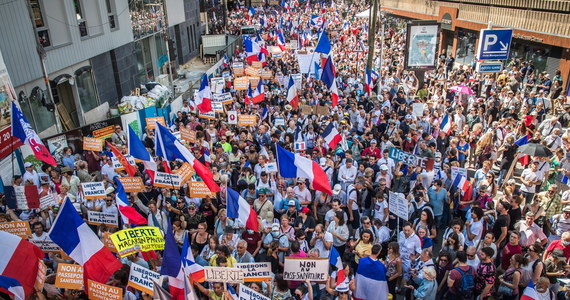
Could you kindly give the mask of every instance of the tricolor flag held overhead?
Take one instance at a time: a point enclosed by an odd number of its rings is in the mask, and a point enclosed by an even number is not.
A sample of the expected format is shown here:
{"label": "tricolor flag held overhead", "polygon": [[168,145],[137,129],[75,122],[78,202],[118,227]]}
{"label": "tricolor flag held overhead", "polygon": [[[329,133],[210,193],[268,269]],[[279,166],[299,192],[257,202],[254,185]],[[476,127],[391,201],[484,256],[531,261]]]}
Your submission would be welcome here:
{"label": "tricolor flag held overhead", "polygon": [[157,169],[157,164],[151,156],[146,148],[138,136],[130,126],[127,127],[129,128],[128,135],[128,147],[129,155],[136,159],[141,160],[145,168],[145,172],[151,177],[152,183],[154,180],[154,176]]}
{"label": "tricolor flag held overhead", "polygon": [[464,175],[458,173],[453,180],[452,185],[465,192],[469,189],[470,183]]}
{"label": "tricolor flag held overhead", "polygon": [[366,78],[365,87],[365,91],[369,96],[372,90],[372,77],[371,70],[366,66],[365,72]]}
{"label": "tricolor flag held overhead", "polygon": [[228,187],[227,190],[227,217],[234,218],[237,223],[238,219],[241,222],[240,226],[244,226],[248,229],[254,230],[255,232],[259,232],[259,224],[257,214],[253,208],[239,193],[232,189]]}
{"label": "tricolor flag held overhead", "polygon": [[[26,296],[28,296],[32,293],[38,272],[38,263],[45,255],[38,247],[24,239],[4,231],[0,231],[0,248],[2,252],[0,259],[0,275],[4,277],[15,279],[23,289]],[[0,291],[5,292],[11,292],[9,288],[17,289],[12,282],[5,282],[4,284],[0,283]]]}
{"label": "tricolor flag held overhead", "polygon": [[526,288],[525,288],[521,297],[520,300],[537,300],[542,299],[536,290],[535,286],[531,280]]}
{"label": "tricolor flag held overhead", "polygon": [[48,164],[53,166],[57,165],[56,161],[42,142],[40,138],[16,105],[15,102],[12,102],[12,111],[11,120],[12,132],[12,136],[18,138],[23,144],[27,144],[32,150],[36,158]]}
{"label": "tricolor flag held overhead", "polygon": [[451,130],[451,120],[448,114],[446,114],[441,122],[440,126],[440,130],[444,132],[448,135],[450,134]]}
{"label": "tricolor flag held overhead", "polygon": [[119,180],[116,180],[117,188],[116,199],[116,203],[124,224],[144,225],[148,224],[147,219],[142,216],[142,215],[138,213],[134,207],[130,205],[124,188]]}
{"label": "tricolor flag held overhead", "polygon": [[335,127],[334,128],[333,122],[329,122],[328,126],[323,130],[322,136],[327,144],[331,149],[335,149],[338,143],[342,140],[342,136]]}
{"label": "tricolor flag held overhead", "polygon": [[282,30],[279,30],[278,34],[277,35],[277,44],[281,51],[285,51],[287,49],[286,46],[285,39],[283,35]]}
{"label": "tricolor flag held overhead", "polygon": [[244,50],[245,48],[246,55],[246,59],[247,63],[251,65],[254,61],[258,61],[258,56],[261,50],[261,48],[258,43],[249,36],[243,36]]}
{"label": "tricolor flag held overhead", "polygon": [[83,277],[85,287],[89,286],[86,282],[90,279],[100,283],[106,283],[114,272],[121,268],[123,265],[103,244],[97,235],[88,226],[77,212],[70,200],[66,198],[48,234],[52,241],[56,243],[64,252],[76,262],[83,267],[84,272]]}
{"label": "tricolor flag held overhead", "polygon": [[202,80],[201,85],[196,98],[195,101],[196,104],[198,109],[201,113],[206,113],[211,111],[212,109],[211,103],[212,99],[212,93],[210,88],[209,85],[208,79],[206,74],[202,75]]}
{"label": "tricolor flag held overhead", "polygon": [[321,80],[326,84],[329,89],[331,93],[332,103],[333,109],[338,103],[339,98],[338,91],[336,80],[336,71],[333,64],[332,60],[332,56],[329,56],[326,61],[323,69],[322,74]]}
{"label": "tricolor flag held overhead", "polygon": [[204,182],[213,193],[219,192],[220,188],[213,179],[213,175],[207,167],[194,157],[190,150],[185,147],[173,134],[169,132],[167,128],[156,122],[157,128],[156,126],[155,143],[156,155],[162,157],[168,161],[172,161],[179,159],[189,163],[192,166],[196,173]]}
{"label": "tricolor flag held overhead", "polygon": [[324,19],[323,17],[316,15],[313,14],[311,17],[310,21],[311,25],[321,27],[323,25]]}
{"label": "tricolor flag held overhead", "polygon": [[190,243],[187,235],[185,235],[185,239],[183,245],[181,253],[181,259],[182,267],[185,273],[192,278],[192,281],[201,282],[205,282],[205,275],[204,268],[200,265],[196,263],[190,247]]}
{"label": "tricolor flag held overhead", "polygon": [[10,277],[2,276],[0,274],[0,288],[6,290],[13,295],[15,300],[25,300],[26,298],[25,293],[23,287],[18,280],[15,279]]}
{"label": "tricolor flag held overhead", "polygon": [[264,84],[263,79],[260,78],[260,79],[257,86],[252,92],[252,101],[253,103],[257,103],[261,102],[265,100],[264,88]]}
{"label": "tricolor flag held overhead", "polygon": [[319,39],[317,45],[315,49],[315,52],[326,54],[330,54],[332,47],[327,35],[326,31],[323,30]]}
{"label": "tricolor flag held overhead", "polygon": [[528,144],[529,136],[527,135],[525,135],[523,136],[514,142],[514,145],[520,146],[519,147],[524,145],[527,144]]}
{"label": "tricolor flag held overhead", "polygon": [[356,290],[353,295],[355,299],[386,299],[386,295],[388,295],[388,289],[386,277],[386,269],[383,263],[378,260],[373,260],[368,257],[360,260],[355,277]]}
{"label": "tricolor flag held overhead", "polygon": [[248,16],[251,17],[256,14],[256,10],[252,7],[250,6],[248,13]]}
{"label": "tricolor flag held overhead", "polygon": [[288,84],[287,95],[287,100],[294,108],[298,108],[298,104],[299,100],[298,98],[297,89],[294,81],[291,75],[290,75]]}
{"label": "tricolor flag held overhead", "polygon": [[170,289],[170,293],[173,299],[184,300],[184,274],[181,261],[181,258],[177,243],[174,237],[171,224],[169,221],[168,229],[165,234],[165,245],[163,255],[163,261],[161,267],[160,274],[168,276],[168,281]]}
{"label": "tricolor flag held overhead", "polygon": [[318,163],[312,160],[295,153],[289,152],[277,144],[277,159],[280,175],[286,178],[308,178],[314,189],[325,193],[332,196],[332,191],[326,174],[322,168],[320,167]]}
{"label": "tricolor flag held overhead", "polygon": [[137,169],[129,163],[125,156],[121,153],[118,149],[108,142],[106,142],[108,147],[110,148],[113,154],[118,160],[125,169],[125,170],[129,176],[133,177],[136,173]]}
{"label": "tricolor flag held overhead", "polygon": [[342,263],[342,259],[339,254],[337,250],[333,247],[331,247],[329,255],[329,263],[337,268],[337,270],[336,285],[340,285],[345,279],[344,268]]}

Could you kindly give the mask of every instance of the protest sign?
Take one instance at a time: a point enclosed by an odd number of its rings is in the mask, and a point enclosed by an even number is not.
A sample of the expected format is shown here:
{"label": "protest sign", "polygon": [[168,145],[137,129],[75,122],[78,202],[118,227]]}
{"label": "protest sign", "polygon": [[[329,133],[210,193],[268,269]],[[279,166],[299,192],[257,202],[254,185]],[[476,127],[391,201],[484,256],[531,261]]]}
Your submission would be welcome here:
{"label": "protest sign", "polygon": [[316,114],[320,116],[328,116],[330,114],[329,107],[327,106],[322,106],[318,105],[314,107],[315,111]]}
{"label": "protest sign", "polygon": [[199,118],[201,118],[211,120],[215,120],[216,118],[215,112],[214,111],[210,111],[208,112],[199,114]]}
{"label": "protest sign", "polygon": [[192,177],[195,173],[195,172],[193,168],[189,163],[185,162],[184,162],[181,167],[176,170],[172,170],[174,174],[178,174],[180,177],[180,184],[182,185]]}
{"label": "protest sign", "polygon": [[121,230],[115,233],[110,236],[111,239],[120,256],[124,257],[130,254],[138,252],[146,252],[152,250],[163,250],[165,241],[158,227],[144,226]]}
{"label": "protest sign", "polygon": [[230,104],[234,101],[233,100],[231,93],[227,93],[213,94],[213,101],[221,102],[223,105]]}
{"label": "protest sign", "polygon": [[291,76],[298,90],[301,90],[302,78],[302,74],[298,73],[300,74],[291,74]]}
{"label": "protest sign", "polygon": [[223,90],[225,86],[225,79],[222,77],[214,77],[210,79],[211,85],[211,89],[212,93],[221,93]]}
{"label": "protest sign", "polygon": [[245,73],[248,75],[253,76],[258,76],[259,74],[259,70],[253,67],[248,67],[245,69]]}
{"label": "protest sign", "polygon": [[235,62],[233,63],[232,64],[232,68],[242,68],[244,67],[244,63],[242,62]]}
{"label": "protest sign", "polygon": [[315,106],[307,105],[302,105],[301,108],[302,113],[306,115],[308,115],[312,114],[314,109],[315,109]]}
{"label": "protest sign", "polygon": [[154,285],[153,281],[159,281],[160,274],[138,265],[133,263],[130,270],[129,276],[128,285],[138,290],[146,293],[150,295],[154,295],[153,291]]}
{"label": "protest sign", "polygon": [[187,128],[181,127],[180,128],[180,138],[190,143],[194,143],[196,140],[196,131],[191,130]]}
{"label": "protest sign", "polygon": [[275,59],[281,58],[283,55],[283,53],[279,53],[276,52],[272,53],[271,52],[271,57]]}
{"label": "protest sign", "polygon": [[45,240],[32,240],[34,239],[29,240],[31,243],[35,245],[43,251],[41,252],[48,253],[59,253],[61,249],[60,248],[57,244],[50,239],[49,238]]}
{"label": "protest sign", "polygon": [[256,126],[257,124],[257,116],[255,115],[246,115],[240,114],[238,117],[238,126]]}
{"label": "protest sign", "polygon": [[222,113],[224,112],[224,108],[222,103],[221,102],[213,101],[211,102],[212,110],[217,113]]}
{"label": "protest sign", "polygon": [[[111,158],[113,166],[115,170],[120,171],[125,169],[124,167],[116,156],[112,156]],[[124,156],[129,164],[133,166],[137,165],[136,164],[134,157],[133,157],[129,154],[125,154]]]}
{"label": "protest sign", "polygon": [[326,258],[313,258],[285,257],[283,279],[288,280],[303,281],[307,280],[319,282],[326,281],[328,273],[329,267],[329,260]]}
{"label": "protest sign", "polygon": [[214,195],[203,181],[189,181],[189,187],[190,197],[193,198],[203,198],[207,197],[212,196]]}
{"label": "protest sign", "polygon": [[165,120],[163,116],[159,116],[155,117],[150,117],[145,119],[146,121],[146,125],[148,129],[154,129],[156,128],[156,124],[157,122],[164,126],[166,126]]}
{"label": "protest sign", "polygon": [[232,68],[233,72],[234,75],[237,76],[243,76],[244,74],[244,68],[242,67],[240,68]]}
{"label": "protest sign", "polygon": [[107,300],[111,299],[122,300],[123,296],[122,288],[112,286],[96,282],[88,279],[88,296],[90,300]]}
{"label": "protest sign", "polygon": [[98,151],[102,151],[102,148],[103,140],[97,138],[83,137],[83,150]]}
{"label": "protest sign", "polygon": [[57,204],[56,197],[57,196],[52,193],[50,193],[45,196],[41,197],[39,201],[40,201],[40,209],[42,210],[47,209],[51,206],[55,206]]}
{"label": "protest sign", "polygon": [[286,42],[286,47],[289,49],[294,50],[298,49],[298,40],[291,40],[288,42]]}
{"label": "protest sign", "polygon": [[24,186],[14,186],[15,195],[18,209],[24,210],[40,208],[40,204],[38,191],[38,187],[34,185],[26,185]]}
{"label": "protest sign", "polygon": [[238,112],[236,111],[228,111],[228,124],[233,125],[237,125],[238,123]]}
{"label": "protest sign", "polygon": [[179,188],[181,184],[181,179],[179,175],[177,174],[171,174],[163,172],[155,172],[154,182],[153,185],[157,187],[172,188]]}
{"label": "protest sign", "polygon": [[139,192],[143,191],[144,187],[143,185],[142,178],[140,177],[118,177],[119,180],[123,186],[125,190],[125,192]]}
{"label": "protest sign", "polygon": [[429,171],[433,170],[435,160],[432,158],[428,158],[415,155],[404,151],[398,148],[391,147],[389,153],[389,157],[397,161],[402,161],[404,164],[409,165],[416,167],[418,166],[423,168]]}
{"label": "protest sign", "polygon": [[82,183],[82,187],[84,194],[85,199],[90,199],[105,198],[106,194],[105,192],[105,188],[103,182],[84,182],[86,183]]}
{"label": "protest sign", "polygon": [[389,192],[389,212],[405,220],[408,220],[408,202],[404,195],[400,193]]}
{"label": "protest sign", "polygon": [[75,264],[71,264],[59,263],[57,270],[55,283],[55,287],[59,288],[68,289],[83,290],[83,267]]}
{"label": "protest sign", "polygon": [[304,142],[296,142],[295,141],[294,146],[295,151],[305,151],[306,149],[306,143]]}
{"label": "protest sign", "polygon": [[274,125],[277,126],[285,126],[285,121],[283,117],[276,117],[274,120]]}
{"label": "protest sign", "polygon": [[94,130],[92,133],[94,138],[101,139],[105,140],[103,139],[109,138],[113,135],[115,126],[113,124],[112,126],[108,126],[100,129]]}
{"label": "protest sign", "polygon": [[243,78],[236,78],[234,81],[234,89],[237,90],[247,90],[249,86],[249,78],[245,77],[241,77]]}
{"label": "protest sign", "polygon": [[249,76],[249,81],[252,88],[253,89],[258,86],[259,80],[260,82],[260,77],[256,76]]}
{"label": "protest sign", "polygon": [[253,61],[251,65],[251,67],[258,69],[259,69],[263,67],[262,62],[258,61]]}
{"label": "protest sign", "polygon": [[264,79],[264,80],[268,80],[272,79],[273,75],[273,72],[270,70],[264,70],[260,71],[260,77]]}
{"label": "protest sign", "polygon": [[225,71],[223,72],[222,73],[222,77],[227,80],[231,77],[231,75],[229,71]]}
{"label": "protest sign", "polygon": [[105,247],[110,251],[114,253],[116,253],[118,252],[113,243],[110,237],[110,235],[113,233],[108,232],[104,232],[103,235],[103,242]]}
{"label": "protest sign", "polygon": [[257,292],[243,284],[240,284],[239,291],[239,300],[269,300],[271,299]]}
{"label": "protest sign", "polygon": [[244,274],[243,270],[239,268],[219,267],[204,267],[206,281],[214,282],[235,283],[244,283]]}
{"label": "protest sign", "polygon": [[466,168],[462,168],[453,166],[451,168],[451,180],[453,181],[458,173],[466,177],[466,178],[470,178],[467,175],[467,170]]}
{"label": "protest sign", "polygon": [[420,118],[423,116],[424,110],[424,104],[422,103],[413,103],[412,106],[413,111],[412,111],[415,116]]}
{"label": "protest sign", "polygon": [[27,239],[31,235],[31,231],[29,222],[25,221],[15,221],[11,222],[8,222],[0,223],[0,231],[4,231],[18,236],[23,239]]}
{"label": "protest sign", "polygon": [[47,270],[47,268],[43,260],[38,260],[38,270],[34,287],[37,290],[43,290],[43,287],[45,282]]}
{"label": "protest sign", "polygon": [[266,164],[267,172],[272,173],[276,173],[278,171],[277,164],[275,163],[268,163]]}
{"label": "protest sign", "polygon": [[104,224],[108,226],[117,227],[118,225],[118,217],[117,213],[111,213],[92,211],[88,211],[88,223],[91,225],[99,225]]}
{"label": "protest sign", "polygon": [[272,277],[271,271],[271,267],[269,262],[257,262],[255,263],[237,263],[235,267],[242,269],[244,273],[244,282],[250,282],[270,280]]}

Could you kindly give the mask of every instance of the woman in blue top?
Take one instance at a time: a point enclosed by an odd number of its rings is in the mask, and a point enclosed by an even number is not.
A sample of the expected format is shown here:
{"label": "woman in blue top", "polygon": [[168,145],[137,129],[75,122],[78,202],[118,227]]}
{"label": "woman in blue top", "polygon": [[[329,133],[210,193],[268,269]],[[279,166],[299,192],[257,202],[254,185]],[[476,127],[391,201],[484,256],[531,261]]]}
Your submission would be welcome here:
{"label": "woman in blue top", "polygon": [[460,139],[457,148],[459,153],[458,154],[459,161],[462,168],[465,167],[465,163],[468,156],[470,146],[466,139],[467,138],[463,135],[458,136]]}

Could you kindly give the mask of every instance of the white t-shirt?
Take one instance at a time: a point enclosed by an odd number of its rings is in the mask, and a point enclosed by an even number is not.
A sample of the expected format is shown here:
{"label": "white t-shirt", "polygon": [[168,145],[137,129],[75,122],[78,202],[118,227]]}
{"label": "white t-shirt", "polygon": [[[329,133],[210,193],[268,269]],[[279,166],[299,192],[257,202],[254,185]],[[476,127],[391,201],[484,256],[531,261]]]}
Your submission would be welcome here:
{"label": "white t-shirt", "polygon": [[467,233],[466,229],[464,229],[464,234],[466,238],[465,240],[465,244],[469,247],[470,246],[476,246],[479,242],[482,236],[483,230],[483,220],[478,220],[480,221],[472,222],[470,228],[470,232],[475,235],[474,239],[473,240],[469,240],[469,236]]}
{"label": "white t-shirt", "polygon": [[[537,181],[542,180],[543,176],[541,172],[539,171],[534,172],[529,168],[523,171],[521,175],[521,178],[525,179],[527,181]],[[528,186],[522,183],[521,187],[521,191],[523,191],[529,193],[535,193],[536,185],[532,185]]]}
{"label": "white t-shirt", "polygon": [[[319,250],[320,258],[328,258],[329,256],[330,250],[327,250],[322,240],[321,239],[317,239],[314,247],[315,248]],[[325,232],[324,235],[324,240],[331,243],[333,242],[333,235],[329,232]],[[331,245],[332,248],[332,243]]]}
{"label": "white t-shirt", "polygon": [[403,261],[410,262],[410,255],[414,253],[418,254],[422,252],[421,246],[421,242],[418,236],[414,233],[406,238],[404,233],[402,230],[399,234],[399,238],[400,254]]}
{"label": "white t-shirt", "polygon": [[385,210],[388,206],[387,201],[384,201],[380,202],[378,200],[374,206],[374,218],[378,219],[384,222],[386,217]]}

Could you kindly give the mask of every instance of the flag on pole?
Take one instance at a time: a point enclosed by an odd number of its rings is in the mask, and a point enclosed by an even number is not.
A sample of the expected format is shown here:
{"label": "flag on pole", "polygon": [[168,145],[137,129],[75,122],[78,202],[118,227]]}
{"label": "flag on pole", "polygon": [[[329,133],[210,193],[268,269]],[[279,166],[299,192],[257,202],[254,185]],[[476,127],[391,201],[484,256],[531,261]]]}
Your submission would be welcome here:
{"label": "flag on pole", "polygon": [[331,247],[329,254],[329,263],[334,266],[335,266],[337,270],[336,285],[340,285],[345,279],[344,268],[342,262],[342,260],[338,252],[335,248],[336,247]]}
{"label": "flag on pole", "polygon": [[182,267],[185,273],[191,277],[192,281],[201,282],[205,282],[205,275],[204,268],[200,265],[196,263],[190,247],[190,243],[188,239],[188,235],[185,235],[185,239],[183,245],[181,253],[181,259]]}
{"label": "flag on pole", "polygon": [[335,127],[334,128],[333,122],[329,122],[329,123],[321,135],[324,139],[327,144],[331,149],[335,149],[338,143],[342,140],[342,136]]}
{"label": "flag on pole", "polygon": [[126,224],[144,225],[148,224],[148,220],[144,218],[141,214],[138,213],[134,207],[130,205],[124,188],[119,180],[116,180],[117,188],[116,199],[116,203],[122,219],[123,223]]}
{"label": "flag on pole", "polygon": [[[20,237],[4,231],[0,231],[0,248],[2,252],[0,259],[0,275],[17,280],[19,284],[23,289],[24,295],[29,295],[33,293],[35,283],[38,272],[38,263],[45,255],[37,246]],[[4,284],[0,284],[0,291],[10,291],[10,287],[18,288],[6,281]]]}
{"label": "flag on pole", "polygon": [[285,40],[283,35],[282,30],[279,30],[277,37],[277,44],[281,51],[285,51],[287,49],[286,46]]}
{"label": "flag on pole", "polygon": [[297,89],[294,81],[292,76],[290,74],[289,79],[287,93],[287,100],[294,108],[298,108],[298,101],[299,101],[297,93]]}
{"label": "flag on pole", "polygon": [[252,101],[253,103],[257,103],[261,102],[265,100],[264,87],[264,82],[262,78],[260,78],[257,86],[252,92]]}
{"label": "flag on pole", "polygon": [[370,94],[372,90],[372,76],[371,71],[367,65],[365,69],[365,75],[366,79],[365,86],[365,91],[370,97]]}
{"label": "flag on pole", "polygon": [[208,79],[206,74],[205,73],[202,77],[202,82],[195,101],[198,109],[201,113],[206,113],[211,111],[212,110],[211,103],[212,97],[212,93],[210,89]]}
{"label": "flag on pole", "polygon": [[241,224],[240,225],[259,233],[259,224],[257,214],[251,205],[238,193],[234,190],[228,187],[227,190],[227,216],[235,219],[235,221],[239,220]]}
{"label": "flag on pole", "polygon": [[525,288],[521,297],[520,300],[537,300],[542,299],[536,290],[535,287],[534,283],[531,280],[526,288]]}
{"label": "flag on pole", "polygon": [[443,119],[440,125],[440,130],[446,133],[446,135],[449,135],[451,131],[451,120],[448,114],[446,114]]}
{"label": "flag on pole", "polygon": [[129,130],[128,133],[128,152],[133,158],[141,160],[145,167],[145,171],[151,178],[152,182],[154,182],[154,176],[157,170],[157,165],[142,142],[132,128],[128,126]]}
{"label": "flag on pole", "polygon": [[317,45],[315,49],[315,52],[326,54],[330,54],[332,48],[331,45],[330,41],[326,32],[326,31],[323,30],[320,37]]}
{"label": "flag on pole", "polygon": [[108,142],[106,142],[108,147],[110,148],[113,154],[118,160],[125,169],[125,170],[129,176],[133,177],[136,173],[136,168],[130,164],[126,158],[118,149]]}
{"label": "flag on pole", "polygon": [[11,120],[12,132],[12,136],[17,138],[24,144],[28,145],[32,150],[36,158],[48,164],[53,166],[57,165],[56,161],[42,142],[40,138],[16,105],[16,103],[12,101],[12,111]]}
{"label": "flag on pole", "polygon": [[333,195],[328,177],[320,165],[316,162],[299,154],[290,152],[286,150],[279,145],[277,145],[277,160],[279,172],[282,177],[289,178],[296,178],[300,177],[309,179],[314,189],[330,195]]}
{"label": "flag on pole", "polygon": [[0,288],[7,290],[10,293],[14,296],[14,300],[24,300],[26,299],[24,289],[23,287],[18,280],[15,279],[10,277],[0,275]]}
{"label": "flag on pole", "polygon": [[163,259],[161,267],[160,274],[168,276],[168,281],[170,289],[170,293],[174,299],[183,300],[184,298],[184,275],[181,262],[181,257],[178,246],[173,234],[171,222],[169,222],[168,228],[165,233],[165,244],[163,254]]}
{"label": "flag on pole", "polygon": [[332,103],[333,109],[338,103],[339,98],[338,94],[338,90],[336,82],[336,71],[333,64],[332,60],[332,56],[329,56],[326,61],[323,70],[321,80],[326,84],[329,89],[331,93]]}

